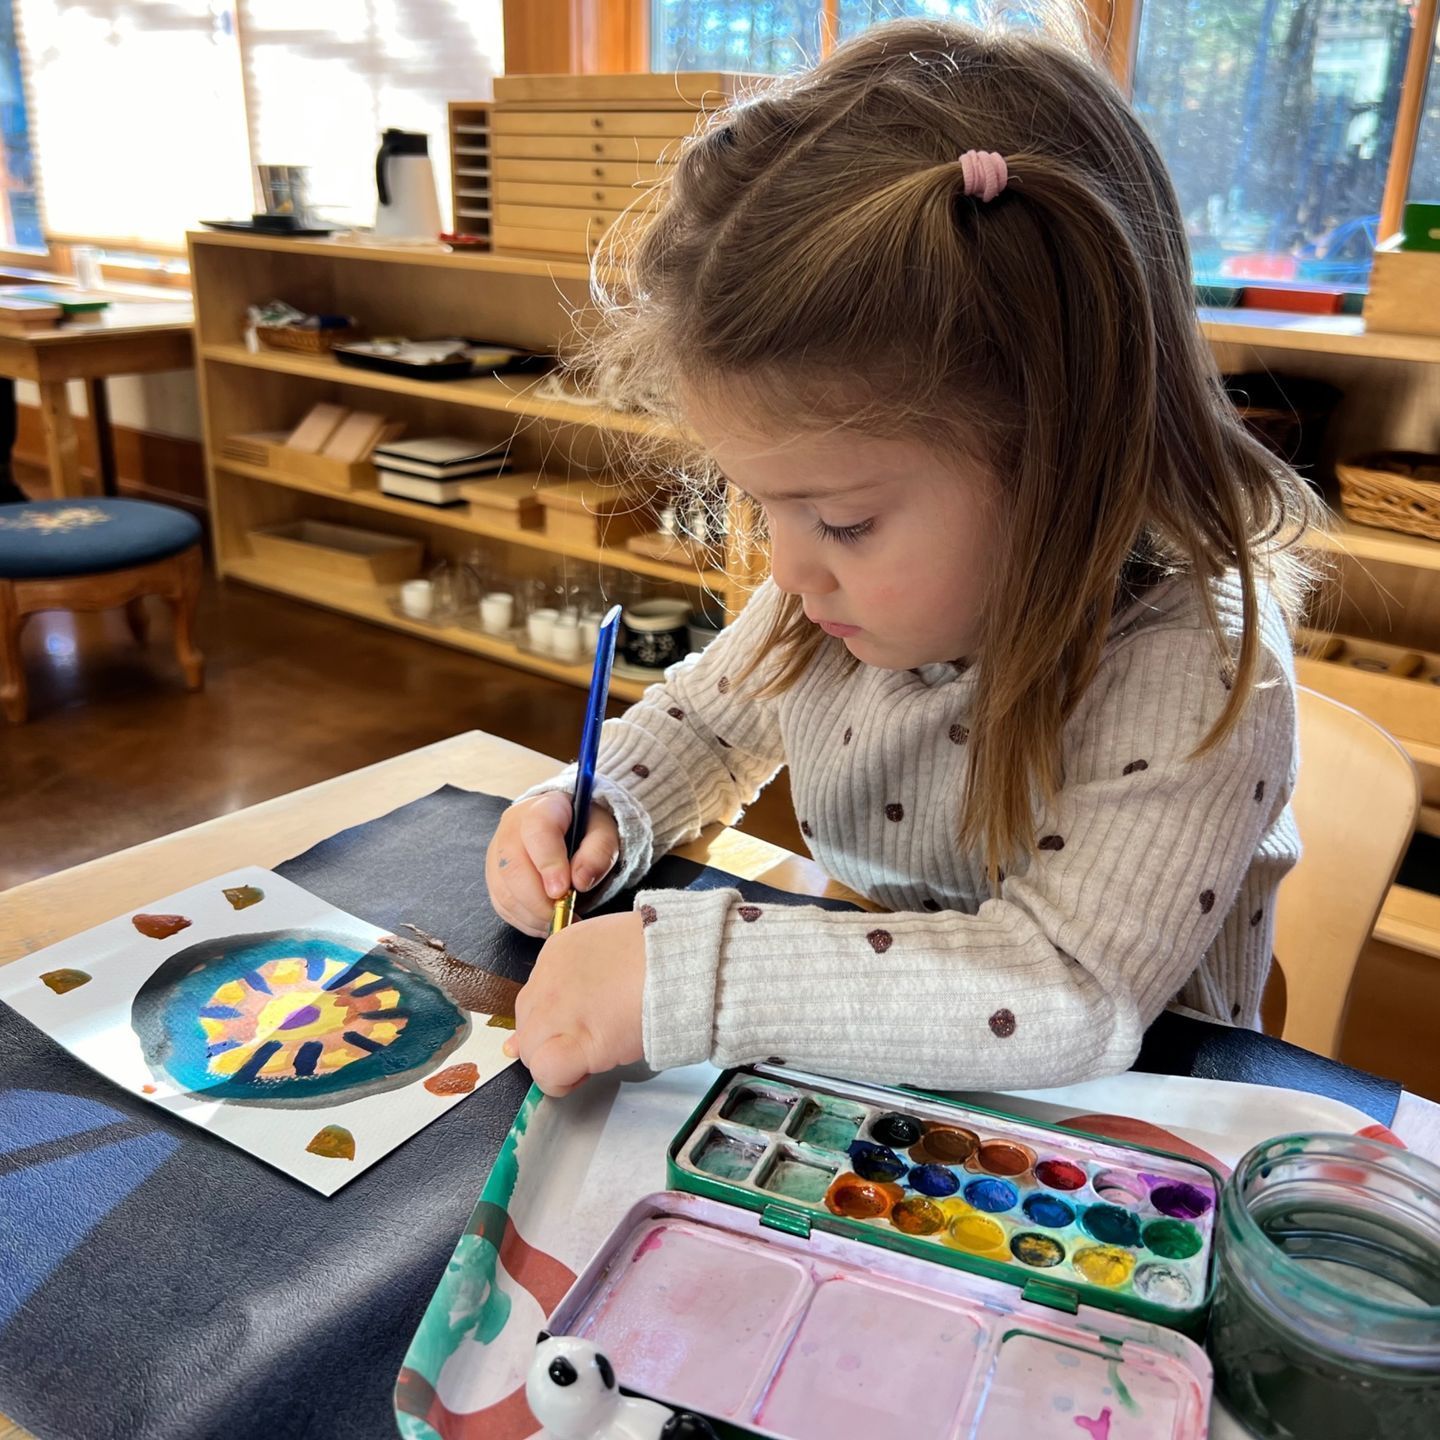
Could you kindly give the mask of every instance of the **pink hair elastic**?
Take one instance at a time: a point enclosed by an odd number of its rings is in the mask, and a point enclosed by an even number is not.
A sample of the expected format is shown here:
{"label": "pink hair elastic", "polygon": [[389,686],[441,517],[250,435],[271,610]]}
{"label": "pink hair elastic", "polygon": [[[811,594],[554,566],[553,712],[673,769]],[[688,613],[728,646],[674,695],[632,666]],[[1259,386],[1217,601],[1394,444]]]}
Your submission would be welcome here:
{"label": "pink hair elastic", "polygon": [[969,150],[959,156],[959,162],[962,168],[965,194],[977,198],[983,203],[989,202],[1005,189],[1008,181],[1008,167],[1003,157],[995,152]]}

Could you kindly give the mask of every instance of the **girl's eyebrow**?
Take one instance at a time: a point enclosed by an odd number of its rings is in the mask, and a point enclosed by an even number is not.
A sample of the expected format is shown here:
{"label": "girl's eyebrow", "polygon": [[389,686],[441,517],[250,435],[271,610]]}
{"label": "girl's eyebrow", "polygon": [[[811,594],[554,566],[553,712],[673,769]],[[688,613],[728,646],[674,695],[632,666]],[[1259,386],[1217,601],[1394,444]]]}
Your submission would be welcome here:
{"label": "girl's eyebrow", "polygon": [[856,482],[847,486],[835,488],[804,488],[771,492],[768,497],[771,501],[786,502],[801,502],[819,499],[835,499],[879,488],[889,482],[887,478],[875,478]]}

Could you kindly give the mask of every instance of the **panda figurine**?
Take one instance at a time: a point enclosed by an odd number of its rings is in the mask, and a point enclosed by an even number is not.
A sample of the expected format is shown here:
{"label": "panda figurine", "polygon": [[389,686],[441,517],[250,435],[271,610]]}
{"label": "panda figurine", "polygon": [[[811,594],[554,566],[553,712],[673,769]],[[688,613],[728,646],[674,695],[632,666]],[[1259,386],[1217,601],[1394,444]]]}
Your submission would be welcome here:
{"label": "panda figurine", "polygon": [[526,1382],[526,1398],[533,1416],[544,1428],[545,1440],[716,1440],[711,1426],[703,1419],[621,1391],[609,1360],[590,1342],[575,1337],[555,1336],[541,1332]]}

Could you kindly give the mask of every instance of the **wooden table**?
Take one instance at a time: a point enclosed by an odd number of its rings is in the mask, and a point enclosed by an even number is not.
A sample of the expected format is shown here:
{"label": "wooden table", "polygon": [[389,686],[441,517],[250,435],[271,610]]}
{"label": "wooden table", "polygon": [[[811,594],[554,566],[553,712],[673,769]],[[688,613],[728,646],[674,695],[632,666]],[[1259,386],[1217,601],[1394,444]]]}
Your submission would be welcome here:
{"label": "wooden table", "polygon": [[193,364],[193,310],[189,299],[130,298],[118,291],[110,308],[92,317],[78,317],[60,326],[24,333],[0,332],[0,375],[38,384],[41,417],[53,497],[82,496],[77,432],[68,399],[67,382],[77,379],[85,381],[91,419],[95,429],[101,492],[112,496],[116,491],[115,459],[105,382],[108,376],[191,368]]}
{"label": "wooden table", "polygon": [[[0,965],[172,893],[244,864],[272,867],[342,830],[376,818],[446,784],[511,797],[557,771],[557,761],[482,732],[470,732],[0,893]],[[716,827],[676,853],[742,877],[800,894],[858,901],[858,897],[829,878],[813,861],[733,830]],[[1440,1107],[1406,1093],[1393,1126],[1412,1148],[1440,1160]],[[0,1415],[0,1440],[26,1440],[29,1433]]]}

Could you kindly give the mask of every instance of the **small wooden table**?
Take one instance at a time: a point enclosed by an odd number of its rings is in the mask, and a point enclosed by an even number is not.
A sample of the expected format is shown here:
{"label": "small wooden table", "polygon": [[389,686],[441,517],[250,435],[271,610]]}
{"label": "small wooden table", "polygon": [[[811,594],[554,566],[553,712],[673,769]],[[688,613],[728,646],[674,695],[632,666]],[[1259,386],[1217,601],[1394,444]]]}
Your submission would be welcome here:
{"label": "small wooden table", "polygon": [[108,376],[185,369],[193,366],[193,307],[188,299],[131,298],[117,290],[110,308],[92,317],[79,317],[60,326],[26,333],[0,333],[0,376],[37,383],[40,394],[40,409],[53,497],[62,498],[84,495],[80,473],[78,438],[68,398],[67,382],[77,379],[85,381],[91,419],[95,429],[101,494],[116,494],[116,468],[105,381]]}

